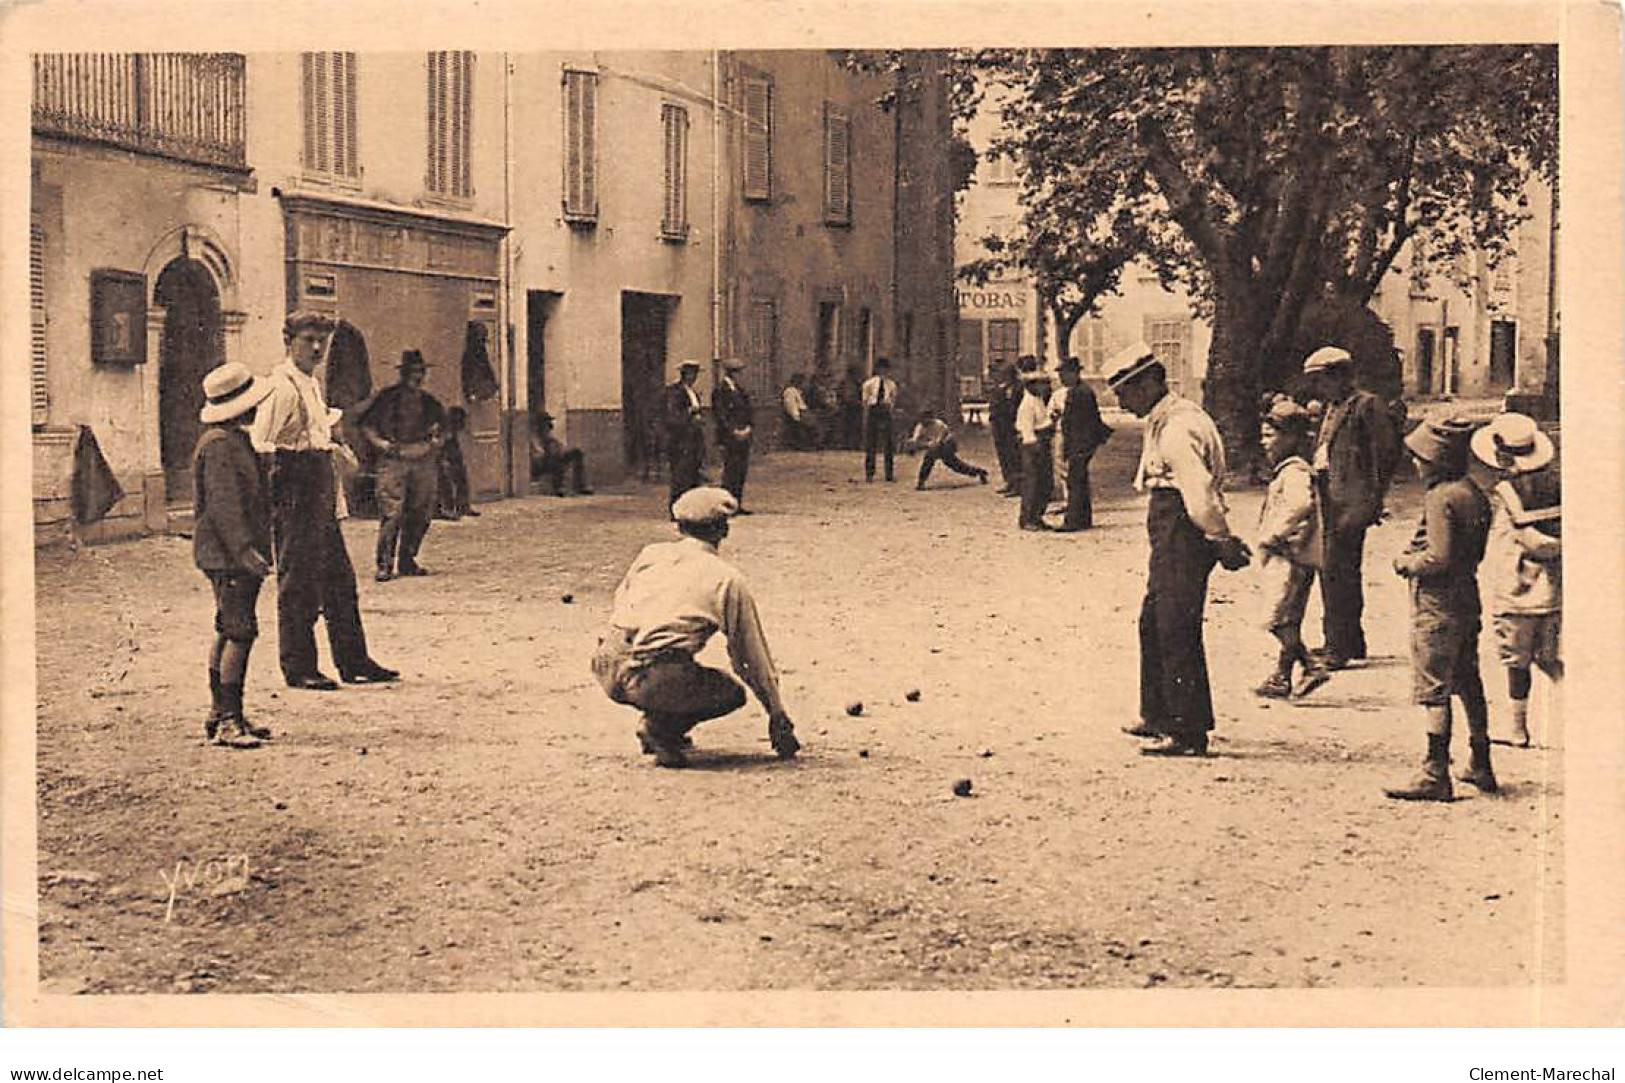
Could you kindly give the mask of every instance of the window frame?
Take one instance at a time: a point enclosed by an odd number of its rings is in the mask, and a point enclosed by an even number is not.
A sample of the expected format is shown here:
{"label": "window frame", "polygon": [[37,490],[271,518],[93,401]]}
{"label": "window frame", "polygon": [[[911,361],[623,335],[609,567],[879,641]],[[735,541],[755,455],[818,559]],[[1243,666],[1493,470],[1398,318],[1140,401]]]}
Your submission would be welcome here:
{"label": "window frame", "polygon": [[850,114],[842,107],[827,100],[824,104],[822,150],[823,172],[823,222],[828,227],[851,227],[853,223],[852,146],[852,122]]}
{"label": "window frame", "polygon": [[[564,151],[561,157],[563,184],[561,195],[562,217],[568,224],[587,227],[595,226],[600,216],[597,161],[598,72],[592,69],[566,66],[561,73],[561,117]],[[579,107],[574,90],[580,88]]]}
{"label": "window frame", "polygon": [[425,191],[432,199],[467,205],[474,195],[472,164],[475,72],[476,53],[468,50],[427,52],[425,62],[427,101],[425,117],[426,131]]}
{"label": "window frame", "polygon": [[358,188],[362,175],[358,149],[356,52],[302,52],[300,88],[301,114],[301,170],[303,177],[319,182]]}
{"label": "window frame", "polygon": [[[774,85],[772,77],[756,72],[747,72],[742,75],[740,110],[742,120],[741,187],[742,198],[748,202],[772,202],[773,188]],[[760,121],[754,115],[753,91],[760,89]],[[753,169],[753,160],[760,160],[759,170]],[[752,155],[755,147],[761,148],[759,154]]]}
{"label": "window frame", "polygon": [[662,207],[660,239],[670,242],[687,242],[690,230],[688,188],[689,177],[688,162],[690,121],[687,108],[679,103],[667,101],[661,103],[662,186]]}
{"label": "window frame", "polygon": [[36,431],[46,428],[50,423],[49,352],[48,330],[49,320],[47,288],[48,235],[39,216],[31,215],[30,228],[29,280],[30,294],[30,400],[31,428]]}

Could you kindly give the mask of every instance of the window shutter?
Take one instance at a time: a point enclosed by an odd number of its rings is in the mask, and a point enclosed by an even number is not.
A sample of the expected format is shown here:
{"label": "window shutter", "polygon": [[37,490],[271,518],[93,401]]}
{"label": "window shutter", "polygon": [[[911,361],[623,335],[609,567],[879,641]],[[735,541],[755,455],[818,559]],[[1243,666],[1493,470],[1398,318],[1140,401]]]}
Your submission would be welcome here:
{"label": "window shutter", "polygon": [[330,54],[318,53],[315,58],[314,99],[313,109],[315,120],[315,157],[311,165],[316,171],[327,172],[331,170],[330,154],[331,136],[329,125],[331,116],[331,102],[329,88],[329,76]]}
{"label": "window shutter", "polygon": [[344,153],[336,162],[336,166],[346,177],[355,177],[359,174],[357,152],[356,53],[343,53],[344,73],[343,107]]}
{"label": "window shutter", "polygon": [[825,221],[832,224],[846,224],[850,222],[850,122],[843,111],[826,102],[824,124]]}
{"label": "window shutter", "polygon": [[426,127],[425,188],[430,191],[438,191],[438,179],[435,172],[437,148],[436,131],[438,108],[436,96],[440,58],[438,53],[430,52],[427,54],[426,109],[425,113]]}
{"label": "window shutter", "polygon": [[686,153],[687,111],[678,105],[662,105],[664,180],[662,233],[669,237],[683,237],[687,231],[686,202]]}
{"label": "window shutter", "polygon": [[302,54],[303,163],[307,169],[315,169],[317,158],[315,81],[315,73],[319,55],[307,52]]}
{"label": "window shutter", "polygon": [[431,166],[431,173],[434,178],[433,191],[443,193],[449,190],[448,153],[448,79],[449,53],[439,52],[434,69],[435,79],[433,91],[435,105],[434,116],[434,156]]}
{"label": "window shutter", "polygon": [[565,87],[565,213],[566,217],[578,220],[591,220],[597,216],[595,157],[596,73],[568,70],[564,75]]}
{"label": "window shutter", "polygon": [[460,53],[462,73],[460,100],[461,134],[459,149],[461,166],[459,175],[458,194],[466,198],[472,196],[472,172],[471,163],[472,141],[472,122],[474,87],[473,82],[475,55],[471,50]]}
{"label": "window shutter", "polygon": [[754,298],[750,304],[750,344],[752,364],[747,371],[751,377],[747,389],[761,401],[772,395],[779,385],[776,351],[777,324],[775,299]]}
{"label": "window shutter", "polygon": [[31,422],[34,427],[44,426],[49,421],[49,398],[46,329],[48,321],[45,292],[45,234],[39,224],[31,222],[29,268],[31,348]]}
{"label": "window shutter", "polygon": [[772,83],[764,78],[746,76],[743,86],[744,138],[744,170],[743,197],[750,200],[769,200],[771,196]]}

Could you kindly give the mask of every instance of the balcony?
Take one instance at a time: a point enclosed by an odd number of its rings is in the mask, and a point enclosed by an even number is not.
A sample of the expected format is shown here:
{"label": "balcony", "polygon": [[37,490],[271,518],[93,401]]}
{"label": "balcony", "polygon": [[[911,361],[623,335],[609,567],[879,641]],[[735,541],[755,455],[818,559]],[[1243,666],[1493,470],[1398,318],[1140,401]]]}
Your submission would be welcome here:
{"label": "balcony", "polygon": [[175,160],[246,173],[245,132],[245,57],[237,53],[177,53],[143,54],[79,53],[75,54],[36,54],[32,61],[32,129],[39,134],[91,141]]}

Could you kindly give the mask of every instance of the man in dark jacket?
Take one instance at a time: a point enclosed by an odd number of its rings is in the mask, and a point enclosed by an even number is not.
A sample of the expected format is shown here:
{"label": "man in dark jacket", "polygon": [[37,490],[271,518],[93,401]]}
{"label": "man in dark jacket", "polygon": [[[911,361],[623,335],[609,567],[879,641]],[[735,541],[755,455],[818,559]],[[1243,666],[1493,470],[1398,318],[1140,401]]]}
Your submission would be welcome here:
{"label": "man in dark jacket", "polygon": [[699,393],[694,387],[700,368],[699,361],[687,360],[680,365],[678,380],[666,388],[664,410],[664,433],[670,480],[669,507],[684,493],[700,484],[701,470],[705,447],[703,424],[703,408]]}
{"label": "man in dark jacket", "polygon": [[1002,364],[992,373],[988,392],[989,406],[989,424],[1003,482],[999,496],[1020,496],[1021,466],[1019,444],[1015,427],[1015,419],[1023,392],[1020,386],[1014,364]]}
{"label": "man in dark jacket", "polygon": [[1102,421],[1095,392],[1081,380],[1081,365],[1075,357],[1065,357],[1060,363],[1059,372],[1066,396],[1060,422],[1063,458],[1067,466],[1067,499],[1063,523],[1058,529],[1063,532],[1076,532],[1092,527],[1092,498],[1088,470],[1092,456],[1111,434],[1112,429]]}
{"label": "man in dark jacket", "polygon": [[1328,345],[1311,354],[1302,367],[1317,397],[1326,405],[1311,459],[1320,500],[1325,550],[1321,583],[1325,642],[1320,654],[1328,668],[1341,669],[1352,659],[1366,658],[1367,646],[1362,627],[1363,599],[1362,562],[1366,530],[1380,519],[1386,491],[1402,450],[1385,404],[1375,395],[1356,389],[1352,359],[1346,350]]}
{"label": "man in dark jacket", "polygon": [[359,417],[360,429],[379,457],[376,469],[380,527],[376,549],[377,581],[386,582],[395,577],[397,540],[399,547],[398,571],[403,577],[429,574],[415,559],[432,519],[438,487],[438,455],[445,428],[445,410],[436,398],[422,389],[428,365],[418,350],[406,350],[398,366],[399,383],[382,391]]}
{"label": "man in dark jacket", "polygon": [[257,379],[240,363],[228,363],[209,372],[203,382],[206,402],[199,415],[206,427],[197,445],[194,460],[194,562],[210,581],[216,602],[215,639],[208,661],[212,706],[204,724],[207,742],[238,747],[256,747],[271,731],[249,724],[244,715],[243,698],[248,661],[258,630],[255,610],[258,594],[272,564],[271,511],[267,480],[247,431],[259,404],[274,389],[270,381]]}
{"label": "man in dark jacket", "polygon": [[722,361],[723,372],[712,393],[711,402],[717,442],[722,454],[722,488],[731,493],[739,503],[734,515],[752,514],[743,505],[743,495],[749,463],[754,415],[748,392],[738,382],[738,373],[745,368],[746,362],[739,358],[729,358]]}

